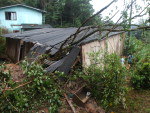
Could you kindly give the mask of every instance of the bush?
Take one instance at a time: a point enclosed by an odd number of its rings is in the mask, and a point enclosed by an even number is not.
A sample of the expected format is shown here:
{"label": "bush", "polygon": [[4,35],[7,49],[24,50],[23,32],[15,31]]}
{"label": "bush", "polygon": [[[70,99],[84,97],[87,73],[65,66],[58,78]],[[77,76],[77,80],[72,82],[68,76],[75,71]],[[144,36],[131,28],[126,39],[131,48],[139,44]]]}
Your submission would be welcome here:
{"label": "bush", "polygon": [[[86,82],[89,87],[90,87],[92,94],[104,108],[107,109],[117,106],[118,104],[122,104],[125,108],[125,96],[127,92],[126,81],[126,76],[127,72],[125,67],[121,65],[120,60],[120,59],[116,54],[112,54],[110,55],[105,55],[105,57],[103,60],[102,58],[98,60],[96,59],[97,64],[93,64],[86,69],[85,72],[86,73],[80,73],[80,77],[82,77]],[[102,65],[97,65],[98,63],[98,62]],[[97,57],[97,54],[96,55]]]}
{"label": "bush", "polygon": [[0,56],[1,55],[5,53],[6,43],[6,39],[3,37],[1,37],[2,34],[7,34],[8,32],[8,30],[4,28],[0,28]]}
{"label": "bush", "polygon": [[[5,83],[9,81],[10,79],[11,81],[11,76],[9,72],[6,72],[4,71],[6,67],[3,63],[1,66],[0,64],[0,88],[4,88],[5,87]],[[0,96],[2,92],[1,91],[3,90],[0,90]]]}
{"label": "bush", "polygon": [[[134,37],[129,37],[131,38],[127,38],[125,42],[125,48],[124,53],[125,55],[129,55],[137,52],[138,51],[139,51],[143,48],[144,44],[139,40]],[[129,43],[128,45],[128,41],[129,39]]]}
{"label": "bush", "polygon": [[0,37],[0,55],[5,53],[5,49],[6,45],[5,47],[6,41],[6,39],[2,37]]}
{"label": "bush", "polygon": [[137,70],[131,79],[132,84],[135,89],[142,89],[140,88],[145,89],[150,89],[150,63],[143,63],[142,67],[140,68],[142,69]]}
{"label": "bush", "polygon": [[149,47],[150,49],[150,44],[146,45],[144,45],[141,50],[135,52],[134,55],[134,62],[132,68],[133,73],[134,73],[131,79],[131,82],[134,88],[137,89],[150,89],[150,54]]}
{"label": "bush", "polygon": [[6,84],[13,90],[6,90],[4,93],[3,90],[6,87],[4,87],[1,89],[0,90],[1,91],[0,98],[1,102],[0,103],[0,112],[10,113],[15,112],[21,112],[19,113],[28,112],[36,112],[42,108],[49,108],[49,112],[52,113],[57,113],[58,107],[60,106],[61,102],[60,100],[61,92],[59,89],[55,80],[52,76],[46,75],[46,74],[41,66],[35,63],[29,65],[28,62],[24,61],[22,65],[24,72],[27,76],[24,81],[20,83],[16,83],[9,79],[6,82],[2,81],[2,84]]}
{"label": "bush", "polygon": [[5,34],[7,34],[9,32],[8,29],[4,28],[0,28],[0,35]]}
{"label": "bush", "polygon": [[129,45],[126,46],[128,46],[128,50],[129,54],[132,54],[133,56],[133,60],[132,64],[131,69],[130,68],[132,74],[131,78],[131,82],[132,86],[136,89],[149,89],[150,87],[150,65],[149,67],[150,63],[150,52],[149,47],[150,49],[150,45],[149,43],[145,43],[140,40],[137,39],[133,37],[130,37]]}

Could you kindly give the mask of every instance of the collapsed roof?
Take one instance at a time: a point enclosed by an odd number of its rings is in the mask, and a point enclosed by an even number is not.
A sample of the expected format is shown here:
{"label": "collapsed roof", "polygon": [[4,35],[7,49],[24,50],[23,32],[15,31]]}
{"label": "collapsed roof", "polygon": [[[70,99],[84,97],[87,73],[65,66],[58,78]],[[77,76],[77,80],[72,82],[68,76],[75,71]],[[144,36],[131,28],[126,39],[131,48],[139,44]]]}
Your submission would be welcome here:
{"label": "collapsed roof", "polygon": [[[3,37],[17,39],[24,40],[22,41],[28,42],[37,43],[42,46],[48,47],[51,51],[52,53],[56,53],[59,49],[63,43],[65,43],[67,47],[67,44],[77,42],[79,43],[75,44],[77,45],[81,45],[95,40],[101,40],[103,36],[105,36],[108,31],[103,32],[101,33],[98,31],[91,35],[85,39],[79,42],[78,42],[78,41],[82,39],[85,36],[87,36],[96,30],[98,28],[83,27],[82,29],[81,27],[80,33],[76,34],[76,37],[73,41],[73,36],[76,32],[79,29],[77,28],[47,28],[39,29],[28,31],[16,33],[12,33],[3,35]],[[117,34],[122,33],[120,32],[110,32],[108,36],[116,35]]]}

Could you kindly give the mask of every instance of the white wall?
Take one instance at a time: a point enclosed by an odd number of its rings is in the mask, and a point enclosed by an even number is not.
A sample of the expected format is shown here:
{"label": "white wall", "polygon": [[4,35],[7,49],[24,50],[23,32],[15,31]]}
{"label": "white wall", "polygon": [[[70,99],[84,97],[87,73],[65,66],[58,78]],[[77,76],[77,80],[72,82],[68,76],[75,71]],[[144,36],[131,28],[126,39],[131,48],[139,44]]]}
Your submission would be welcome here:
{"label": "white wall", "polygon": [[[124,32],[123,34],[121,34],[115,35],[101,41],[96,41],[88,43],[82,46],[82,61],[83,67],[86,67],[90,65],[91,63],[90,56],[89,54],[93,52],[96,52],[103,51],[107,50],[109,54],[114,53],[116,53],[118,55],[122,55],[124,42],[125,36]],[[103,57],[102,53],[99,57]]]}

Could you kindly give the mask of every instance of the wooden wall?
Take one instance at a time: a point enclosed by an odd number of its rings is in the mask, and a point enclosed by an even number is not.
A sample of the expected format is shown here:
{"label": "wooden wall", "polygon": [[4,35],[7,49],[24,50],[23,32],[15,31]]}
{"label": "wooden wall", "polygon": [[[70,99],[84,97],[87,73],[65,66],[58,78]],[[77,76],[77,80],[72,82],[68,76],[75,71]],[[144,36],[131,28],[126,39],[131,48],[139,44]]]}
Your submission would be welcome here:
{"label": "wooden wall", "polygon": [[6,41],[6,53],[11,60],[15,63],[16,63],[21,60],[25,58],[24,57],[28,54],[29,50],[33,47],[34,44],[30,42],[23,42],[22,40],[16,39],[7,38]]}
{"label": "wooden wall", "polygon": [[28,54],[30,50],[34,45],[33,43],[29,42],[23,42],[21,48],[20,60],[24,59],[27,54]]}
{"label": "wooden wall", "polygon": [[[114,53],[116,53],[118,55],[122,55],[125,36],[125,33],[121,33],[123,34],[118,34],[110,37],[106,39],[99,41],[95,41],[88,43],[84,45],[82,45],[82,61],[83,67],[86,67],[90,65],[91,63],[90,56],[89,54],[93,52],[97,52],[107,50],[107,51],[109,54]],[[100,55],[99,57],[103,57],[105,55],[101,54]]]}
{"label": "wooden wall", "polygon": [[11,60],[15,63],[19,61],[20,55],[21,41],[22,40],[17,39],[7,38],[6,41],[6,53]]}

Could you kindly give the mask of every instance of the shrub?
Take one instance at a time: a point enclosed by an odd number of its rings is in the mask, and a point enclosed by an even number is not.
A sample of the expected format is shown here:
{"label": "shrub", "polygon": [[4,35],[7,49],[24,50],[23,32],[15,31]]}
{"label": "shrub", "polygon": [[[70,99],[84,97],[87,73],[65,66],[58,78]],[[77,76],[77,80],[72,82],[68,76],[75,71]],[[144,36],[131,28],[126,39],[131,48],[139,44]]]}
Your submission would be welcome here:
{"label": "shrub", "polygon": [[134,73],[131,79],[131,82],[134,88],[137,89],[150,89],[150,54],[149,47],[150,49],[150,44],[146,45],[144,45],[141,50],[134,53],[134,63],[132,69],[133,73]]}
{"label": "shrub", "polygon": [[150,74],[149,76],[150,72],[150,63],[143,63],[142,67],[140,68],[142,69],[137,70],[131,79],[132,84],[135,89],[142,89],[140,88],[145,89],[150,89]]}
{"label": "shrub", "polygon": [[[125,46],[124,53],[125,55],[129,55],[141,50],[143,48],[144,44],[139,40],[134,37],[129,37],[131,38],[127,38],[127,40],[125,42]],[[128,42],[129,39],[129,44]]]}
{"label": "shrub", "polygon": [[52,113],[53,113],[57,112],[58,108],[59,107],[61,103],[60,100],[61,92],[58,87],[55,80],[54,80],[52,76],[46,75],[46,74],[41,66],[35,63],[29,65],[28,62],[24,61],[23,60],[22,66],[24,70],[24,72],[27,76],[24,81],[20,83],[16,83],[12,81],[7,81],[6,84],[7,84],[14,90],[8,90],[4,92],[2,92],[3,89],[0,89],[1,90],[0,99],[1,100],[0,107],[0,112],[4,112],[8,113],[15,112],[22,112],[20,113],[27,112],[36,112],[42,108],[49,108],[49,112]]}
{"label": "shrub", "polygon": [[5,49],[6,45],[5,47],[6,39],[2,37],[0,37],[0,55],[3,54],[4,54],[5,50]]}
{"label": "shrub", "polygon": [[[86,69],[85,72],[86,73],[80,73],[80,77],[82,77],[87,83],[91,90],[92,94],[100,103],[103,107],[107,109],[117,106],[118,104],[122,104],[125,108],[125,96],[127,92],[126,81],[126,76],[127,72],[124,66],[122,66],[120,62],[120,58],[115,54],[110,54],[112,55],[105,55],[105,57],[103,60],[102,58],[98,61],[96,60],[97,64],[99,62],[101,64],[103,63],[103,65],[101,65],[93,64]],[[97,57],[97,54],[96,55]]]}
{"label": "shrub", "polygon": [[1,55],[5,53],[5,51],[6,39],[3,37],[1,37],[2,34],[4,34],[8,33],[8,30],[4,28],[0,28],[0,56]]}
{"label": "shrub", "polygon": [[126,46],[128,46],[128,50],[129,54],[132,54],[133,56],[133,62],[131,67],[131,71],[132,75],[131,78],[131,82],[132,86],[136,89],[149,89],[150,87],[150,65],[149,67],[150,63],[150,50],[149,52],[150,45],[149,43],[145,43],[140,40],[137,39],[133,37],[130,37],[129,45]]}
{"label": "shrub", "polygon": [[8,29],[4,28],[0,28],[0,35],[5,34],[7,34],[9,32]]}
{"label": "shrub", "polygon": [[[1,66],[0,64],[0,88],[4,88],[5,87],[5,83],[9,81],[10,79],[11,81],[11,76],[9,72],[8,71],[6,72],[4,71],[6,67],[3,63]],[[3,90],[0,90],[0,95],[2,92],[1,91]]]}

